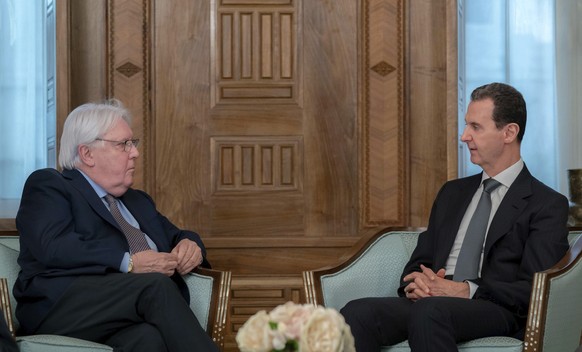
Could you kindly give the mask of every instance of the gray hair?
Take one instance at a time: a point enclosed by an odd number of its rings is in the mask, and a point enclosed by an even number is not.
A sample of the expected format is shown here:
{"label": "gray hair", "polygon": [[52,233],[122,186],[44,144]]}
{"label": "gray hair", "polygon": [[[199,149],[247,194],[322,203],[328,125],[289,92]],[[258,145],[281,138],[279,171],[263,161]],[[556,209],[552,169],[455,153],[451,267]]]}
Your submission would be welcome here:
{"label": "gray hair", "polygon": [[131,116],[129,112],[118,99],[112,99],[102,103],[89,103],[81,105],[72,111],[68,116],[64,124],[60,145],[59,160],[59,165],[65,169],[75,169],[80,161],[78,150],[78,146],[83,145],[90,144],[108,132],[120,118],[124,120],[131,125]]}

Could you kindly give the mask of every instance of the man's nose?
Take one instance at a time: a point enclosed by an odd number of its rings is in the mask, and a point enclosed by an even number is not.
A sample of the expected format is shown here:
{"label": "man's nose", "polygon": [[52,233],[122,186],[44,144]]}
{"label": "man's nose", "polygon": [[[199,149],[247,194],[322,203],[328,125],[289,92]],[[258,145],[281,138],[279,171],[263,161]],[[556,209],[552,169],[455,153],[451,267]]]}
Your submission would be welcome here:
{"label": "man's nose", "polygon": [[137,147],[133,145],[129,153],[130,158],[132,158],[134,159],[139,157],[139,151]]}
{"label": "man's nose", "polygon": [[460,138],[462,142],[466,142],[470,140],[470,135],[467,131],[467,127],[466,126],[462,133]]}

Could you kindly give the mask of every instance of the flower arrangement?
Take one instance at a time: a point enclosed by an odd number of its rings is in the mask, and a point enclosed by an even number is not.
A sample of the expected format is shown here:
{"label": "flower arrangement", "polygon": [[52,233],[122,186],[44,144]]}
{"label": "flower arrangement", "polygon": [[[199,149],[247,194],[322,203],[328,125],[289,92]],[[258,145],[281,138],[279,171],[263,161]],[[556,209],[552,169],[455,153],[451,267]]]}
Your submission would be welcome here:
{"label": "flower arrangement", "polygon": [[354,341],[351,331],[344,319],[336,310],[308,304],[302,305],[288,302],[275,308],[269,313],[263,310],[252,316],[239,330],[236,337],[237,344],[241,352],[290,352],[294,351],[309,352],[355,352]]}

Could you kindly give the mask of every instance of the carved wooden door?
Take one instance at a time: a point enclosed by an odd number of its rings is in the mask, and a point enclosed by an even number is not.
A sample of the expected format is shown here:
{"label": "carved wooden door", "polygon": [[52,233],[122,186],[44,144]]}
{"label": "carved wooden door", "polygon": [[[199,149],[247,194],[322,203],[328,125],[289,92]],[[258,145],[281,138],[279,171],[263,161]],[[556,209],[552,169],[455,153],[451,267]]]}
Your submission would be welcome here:
{"label": "carved wooden door", "polygon": [[[402,91],[401,4],[397,1],[362,2],[354,0],[183,0],[152,2],[152,121],[148,134],[151,141],[148,162],[155,170],[151,183],[159,207],[177,224],[200,231],[219,265],[240,273],[294,272],[338,256],[338,249],[352,246],[362,229],[403,224]],[[266,256],[278,256],[277,262],[288,263],[300,256],[305,262],[291,266],[265,261]],[[370,26],[376,20],[380,36],[372,36],[362,25]]]}

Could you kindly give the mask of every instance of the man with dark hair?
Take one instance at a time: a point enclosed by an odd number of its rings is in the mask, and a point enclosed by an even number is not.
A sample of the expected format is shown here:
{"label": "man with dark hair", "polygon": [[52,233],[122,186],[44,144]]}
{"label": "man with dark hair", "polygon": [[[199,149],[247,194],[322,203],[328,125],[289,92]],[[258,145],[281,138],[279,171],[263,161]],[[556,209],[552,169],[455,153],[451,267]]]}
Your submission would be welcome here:
{"label": "man with dark hair", "polygon": [[480,174],[447,182],[440,190],[434,202],[426,231],[420,234],[417,246],[403,272],[398,297],[378,298],[365,298],[349,302],[341,311],[353,331],[357,352],[379,351],[381,346],[394,344],[408,339],[412,351],[456,351],[458,342],[489,336],[510,336],[523,337],[534,273],[550,268],[564,256],[568,248],[567,235],[568,200],[564,196],[546,186],[532,176],[521,159],[520,148],[526,124],[526,104],[521,94],[513,87],[500,83],[491,83],[473,90],[465,118],[466,126],[461,139],[468,146],[472,161],[484,170]]}

